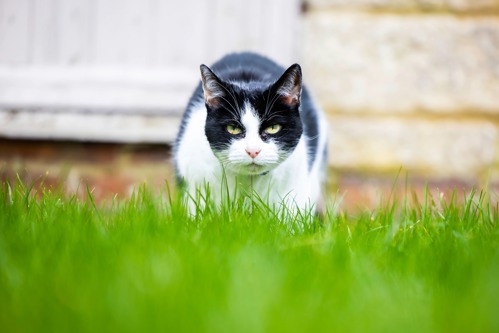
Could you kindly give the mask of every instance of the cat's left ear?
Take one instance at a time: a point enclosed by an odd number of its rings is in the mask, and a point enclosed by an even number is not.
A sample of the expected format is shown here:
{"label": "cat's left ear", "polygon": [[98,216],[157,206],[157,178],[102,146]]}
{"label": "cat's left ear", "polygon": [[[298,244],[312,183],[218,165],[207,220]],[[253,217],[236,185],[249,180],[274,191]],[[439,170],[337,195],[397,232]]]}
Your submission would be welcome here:
{"label": "cat's left ear", "polygon": [[273,86],[277,94],[281,95],[281,100],[286,104],[290,106],[299,106],[301,101],[302,81],[302,74],[300,65],[296,64],[290,66]]}
{"label": "cat's left ear", "polygon": [[213,72],[210,68],[205,65],[201,65],[200,68],[201,72],[202,84],[204,93],[205,103],[209,106],[215,108],[219,106],[221,102],[221,98],[223,98],[225,91],[223,87],[223,83],[221,81]]}

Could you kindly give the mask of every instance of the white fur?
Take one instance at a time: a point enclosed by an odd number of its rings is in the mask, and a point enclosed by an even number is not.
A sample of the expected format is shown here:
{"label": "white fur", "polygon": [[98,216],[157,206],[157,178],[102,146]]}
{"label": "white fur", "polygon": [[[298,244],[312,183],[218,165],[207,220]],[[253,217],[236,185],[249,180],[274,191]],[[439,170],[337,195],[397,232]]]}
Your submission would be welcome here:
{"label": "white fur", "polygon": [[[234,141],[228,150],[217,157],[212,150],[205,135],[206,109],[203,100],[191,110],[190,117],[186,123],[183,136],[177,147],[176,162],[179,174],[187,184],[188,195],[192,198],[196,198],[201,191],[202,196],[206,184],[209,184],[212,198],[217,201],[222,200],[227,189],[231,198],[235,196],[235,188],[256,194],[270,205],[279,208],[283,204],[294,212],[294,208],[314,210],[321,195],[322,172],[321,167],[326,140],[325,135],[326,131],[324,119],[319,115],[320,127],[317,157],[310,171],[308,168],[306,139],[302,136],[294,151],[283,161],[278,152],[278,148],[273,141],[265,142],[259,136],[260,121],[249,103],[245,105],[241,119],[245,129],[245,138]],[[256,149],[261,151],[254,160],[246,153],[246,149]],[[191,210],[195,208],[194,204],[191,200],[190,204]]]}

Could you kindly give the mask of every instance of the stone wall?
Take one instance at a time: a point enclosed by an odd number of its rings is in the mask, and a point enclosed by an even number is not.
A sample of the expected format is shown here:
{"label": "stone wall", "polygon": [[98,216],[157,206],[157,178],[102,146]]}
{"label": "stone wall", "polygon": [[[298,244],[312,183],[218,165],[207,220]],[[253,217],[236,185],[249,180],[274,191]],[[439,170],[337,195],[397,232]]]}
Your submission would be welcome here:
{"label": "stone wall", "polygon": [[329,116],[330,124],[330,162],[341,181],[344,174],[368,174],[389,176],[401,171],[422,179],[441,181],[456,179],[478,186],[491,189],[498,188],[499,180],[499,0],[308,0],[305,7],[304,28],[304,68],[306,80]]}

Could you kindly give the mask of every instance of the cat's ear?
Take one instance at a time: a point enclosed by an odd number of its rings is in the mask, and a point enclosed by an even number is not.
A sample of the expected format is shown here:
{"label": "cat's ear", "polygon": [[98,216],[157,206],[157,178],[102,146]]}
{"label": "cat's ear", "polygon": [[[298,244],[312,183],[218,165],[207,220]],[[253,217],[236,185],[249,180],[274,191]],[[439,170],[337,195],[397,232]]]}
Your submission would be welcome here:
{"label": "cat's ear", "polygon": [[219,78],[214,74],[210,68],[205,65],[201,65],[200,68],[201,72],[202,84],[204,93],[205,103],[209,106],[215,108],[219,106],[221,102],[221,98],[224,96],[225,92],[223,84]]}
{"label": "cat's ear", "polygon": [[275,92],[281,96],[281,100],[286,104],[290,106],[299,106],[301,101],[302,81],[302,74],[300,65],[296,64],[290,66],[273,86]]}

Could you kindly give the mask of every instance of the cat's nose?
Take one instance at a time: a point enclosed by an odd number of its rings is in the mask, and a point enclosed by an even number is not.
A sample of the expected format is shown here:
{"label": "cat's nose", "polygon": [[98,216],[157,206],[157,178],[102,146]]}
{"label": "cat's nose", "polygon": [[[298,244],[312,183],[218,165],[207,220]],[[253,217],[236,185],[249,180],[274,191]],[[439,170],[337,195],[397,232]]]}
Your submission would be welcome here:
{"label": "cat's nose", "polygon": [[253,159],[257,157],[261,150],[259,149],[246,149],[247,154],[252,158],[253,158]]}

